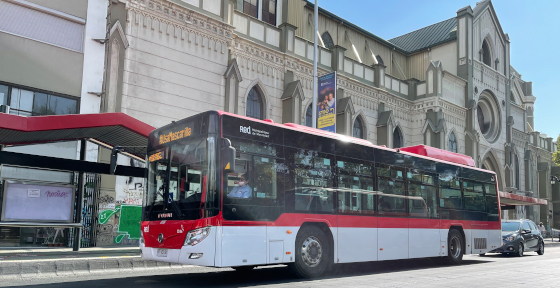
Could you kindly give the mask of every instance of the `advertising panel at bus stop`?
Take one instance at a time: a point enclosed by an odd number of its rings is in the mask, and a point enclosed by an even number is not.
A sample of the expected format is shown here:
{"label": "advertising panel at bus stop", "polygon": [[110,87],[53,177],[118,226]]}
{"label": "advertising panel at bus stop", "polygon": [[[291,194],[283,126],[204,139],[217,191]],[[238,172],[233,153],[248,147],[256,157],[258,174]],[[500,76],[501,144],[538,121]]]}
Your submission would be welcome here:
{"label": "advertising panel at bus stop", "polygon": [[318,77],[318,91],[317,124],[317,128],[323,130],[331,132],[336,133],[336,71],[328,74]]}

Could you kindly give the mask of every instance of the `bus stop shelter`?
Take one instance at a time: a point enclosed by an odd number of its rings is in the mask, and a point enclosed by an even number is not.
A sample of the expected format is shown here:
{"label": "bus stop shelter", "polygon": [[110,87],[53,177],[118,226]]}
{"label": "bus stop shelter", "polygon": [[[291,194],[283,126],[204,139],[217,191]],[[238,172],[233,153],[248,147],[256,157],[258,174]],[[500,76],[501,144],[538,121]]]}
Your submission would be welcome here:
{"label": "bus stop shelter", "polygon": [[503,210],[514,210],[520,206],[535,206],[544,205],[544,206],[548,205],[548,201],[545,199],[543,199],[527,196],[515,194],[513,193],[500,191],[499,193],[501,208]]}
{"label": "bus stop shelter", "polygon": [[500,198],[500,202],[502,206],[527,206],[542,205],[546,205],[548,204],[546,199],[541,199],[527,196],[519,195],[507,192],[500,191],[499,194]]}
{"label": "bus stop shelter", "polygon": [[[82,198],[84,186],[84,173],[110,174],[110,164],[85,161],[86,147],[86,140],[110,149],[117,147],[128,147],[123,154],[144,161],[146,155],[148,134],[156,128],[123,113],[78,114],[74,115],[34,116],[27,117],[0,113],[0,165],[34,168],[78,173],[78,189],[76,199],[74,223],[64,224],[68,227],[76,227],[74,235],[74,250],[79,250],[82,203]],[[24,145],[70,141],[81,140],[79,160],[66,159],[3,151],[3,147],[7,145]],[[118,166],[114,174],[118,176],[139,177],[145,177],[145,168]],[[26,223],[12,223],[1,221],[0,226],[19,225],[26,225]]]}

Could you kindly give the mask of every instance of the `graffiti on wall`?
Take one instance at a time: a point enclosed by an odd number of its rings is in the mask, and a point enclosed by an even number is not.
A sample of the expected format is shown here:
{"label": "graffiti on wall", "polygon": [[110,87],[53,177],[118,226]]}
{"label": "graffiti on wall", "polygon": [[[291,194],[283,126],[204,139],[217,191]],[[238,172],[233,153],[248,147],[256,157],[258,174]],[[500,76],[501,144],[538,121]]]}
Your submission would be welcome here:
{"label": "graffiti on wall", "polygon": [[[106,191],[99,197],[99,210],[98,219],[99,229],[97,241],[98,245],[138,245],[140,237],[141,208],[144,191],[144,179],[140,178],[117,176],[116,178],[114,191]],[[135,167],[142,167],[143,165],[135,160],[119,155],[118,165],[129,165]]]}
{"label": "graffiti on wall", "polygon": [[[131,205],[121,205],[112,210],[105,210],[100,213],[98,219],[100,225],[105,225],[114,216],[119,213],[121,214],[117,217],[116,225],[109,224],[101,229],[108,229],[111,233],[115,231],[117,235],[114,237],[113,242],[117,244],[121,243],[125,237],[129,240],[140,240],[140,228],[141,206]],[[110,234],[108,233],[100,233],[101,234]]]}

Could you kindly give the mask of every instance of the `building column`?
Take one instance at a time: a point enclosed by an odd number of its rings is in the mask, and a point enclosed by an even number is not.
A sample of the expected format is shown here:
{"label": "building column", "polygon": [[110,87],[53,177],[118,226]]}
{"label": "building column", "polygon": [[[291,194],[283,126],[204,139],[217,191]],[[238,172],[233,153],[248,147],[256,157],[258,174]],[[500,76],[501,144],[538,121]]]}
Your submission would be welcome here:
{"label": "building column", "polygon": [[467,81],[465,99],[465,103],[467,103],[467,115],[465,131],[465,154],[472,157],[476,162],[478,167],[481,165],[478,153],[478,133],[475,128],[476,104],[474,100],[478,91],[475,92],[473,77],[473,43],[472,39],[473,31],[473,12],[470,6],[468,6],[457,11],[457,49],[458,53],[457,62],[457,75]]}

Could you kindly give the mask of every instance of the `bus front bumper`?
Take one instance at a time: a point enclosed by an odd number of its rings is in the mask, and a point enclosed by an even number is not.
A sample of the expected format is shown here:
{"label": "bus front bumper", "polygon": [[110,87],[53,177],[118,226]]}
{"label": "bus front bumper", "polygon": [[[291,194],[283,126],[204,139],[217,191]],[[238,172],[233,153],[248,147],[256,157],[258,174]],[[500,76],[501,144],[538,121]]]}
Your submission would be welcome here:
{"label": "bus front bumper", "polygon": [[215,255],[216,231],[216,227],[211,227],[211,230],[208,236],[202,241],[194,246],[188,245],[183,246],[179,249],[172,249],[152,247],[147,247],[143,244],[140,244],[143,260],[149,260],[173,263],[190,265],[207,266],[215,266]]}

